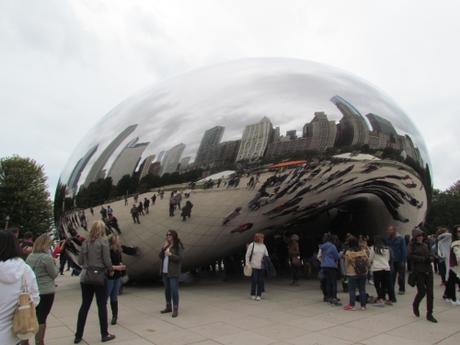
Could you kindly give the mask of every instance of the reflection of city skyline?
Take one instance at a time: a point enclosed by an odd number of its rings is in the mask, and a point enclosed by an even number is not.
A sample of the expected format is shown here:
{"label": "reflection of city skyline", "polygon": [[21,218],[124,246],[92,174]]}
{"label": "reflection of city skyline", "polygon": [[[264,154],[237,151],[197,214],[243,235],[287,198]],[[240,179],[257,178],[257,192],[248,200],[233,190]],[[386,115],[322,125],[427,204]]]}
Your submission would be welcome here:
{"label": "reflection of city skyline", "polygon": [[[330,99],[343,116],[338,121],[330,120],[324,111],[315,112],[312,120],[304,124],[299,130],[291,128],[281,135],[279,127],[274,127],[269,118],[265,116],[258,122],[246,125],[240,139],[221,142],[226,127],[219,125],[205,130],[195,156],[182,157],[186,145],[182,143],[174,146],[168,150],[142,157],[148,143],[139,144],[131,142],[120,152],[107,173],[115,184],[125,175],[133,174],[140,161],[140,179],[149,174],[160,175],[182,172],[194,169],[206,169],[233,168],[236,163],[255,162],[264,159],[283,159],[306,151],[323,152],[329,149],[350,149],[366,146],[373,151],[388,148],[400,151],[403,158],[409,157],[423,165],[419,149],[415,147],[412,139],[407,135],[399,135],[391,122],[376,114],[370,112],[364,116],[349,102],[340,96],[336,95]],[[96,160],[86,177],[85,186],[98,179],[106,177],[105,166],[113,154],[125,139],[136,129],[137,124],[128,127],[111,142]],[[88,162],[97,150],[97,146],[91,149],[77,162],[68,181],[69,187],[76,192],[79,179]],[[298,132],[302,133],[300,137],[296,136]]]}

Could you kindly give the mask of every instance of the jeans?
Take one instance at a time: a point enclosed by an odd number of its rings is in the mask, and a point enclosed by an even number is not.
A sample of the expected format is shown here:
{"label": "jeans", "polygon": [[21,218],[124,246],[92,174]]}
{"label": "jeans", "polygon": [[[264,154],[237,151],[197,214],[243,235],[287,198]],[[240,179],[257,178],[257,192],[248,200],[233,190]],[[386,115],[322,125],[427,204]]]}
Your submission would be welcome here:
{"label": "jeans", "polygon": [[118,298],[118,296],[121,284],[121,278],[118,278],[114,279],[108,279],[107,282],[107,297],[110,297],[110,302],[112,303],[117,302]]}
{"label": "jeans", "polygon": [[398,278],[398,284],[400,293],[401,292],[405,292],[405,262],[393,262],[392,265],[391,269],[392,275],[392,286],[394,290],[394,287],[396,282],[396,278]]}
{"label": "jeans", "polygon": [[356,298],[355,291],[357,287],[359,291],[359,292],[361,308],[366,306],[366,301],[367,297],[365,287],[367,276],[365,275],[361,275],[359,276],[348,276],[348,288],[350,303],[348,303],[352,306],[356,305],[355,304]]}
{"label": "jeans", "polygon": [[427,316],[432,315],[433,311],[433,272],[427,272],[425,273],[416,273],[416,281],[417,293],[414,299],[413,304],[414,309],[418,309],[420,303],[422,299],[426,296],[427,312]]}
{"label": "jeans", "polygon": [[335,268],[323,267],[322,270],[324,275],[325,281],[326,296],[325,296],[328,301],[332,299],[335,299],[337,295],[337,269]]}
{"label": "jeans", "polygon": [[178,308],[179,302],[179,286],[178,277],[168,277],[168,275],[167,274],[163,274],[162,278],[165,289],[165,295],[166,305],[170,306],[172,304],[173,308]]}
{"label": "jeans", "polygon": [[81,283],[82,303],[78,314],[77,327],[75,337],[82,339],[87,316],[95,294],[96,298],[98,310],[99,321],[101,337],[108,336],[107,305],[106,286],[100,286],[92,285]]}
{"label": "jeans", "polygon": [[37,319],[39,324],[46,324],[46,320],[51,310],[54,300],[55,294],[53,293],[49,293],[51,294],[40,294],[40,303],[37,305],[36,310]]}
{"label": "jeans", "polygon": [[259,296],[259,298],[264,290],[264,270],[260,269],[255,269],[253,268],[251,279],[251,296]]}

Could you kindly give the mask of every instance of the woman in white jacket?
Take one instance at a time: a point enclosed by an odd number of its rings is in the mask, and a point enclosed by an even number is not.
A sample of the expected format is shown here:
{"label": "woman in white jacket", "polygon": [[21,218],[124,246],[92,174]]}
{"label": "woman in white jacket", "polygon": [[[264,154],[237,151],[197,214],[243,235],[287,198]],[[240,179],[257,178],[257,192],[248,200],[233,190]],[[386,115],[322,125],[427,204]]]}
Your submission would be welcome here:
{"label": "woman in white jacket", "polygon": [[262,292],[264,292],[264,277],[263,260],[264,256],[268,256],[268,251],[266,247],[263,242],[264,240],[264,235],[261,233],[256,233],[254,238],[254,242],[250,243],[247,249],[246,253],[245,262],[250,264],[252,268],[251,285],[251,298],[260,301],[261,299]]}
{"label": "woman in white jacket", "polygon": [[34,304],[38,306],[39,300],[39,293],[35,275],[31,268],[20,258],[20,249],[16,238],[11,232],[5,231],[0,231],[0,323],[0,345],[16,345],[20,340],[14,336],[12,331],[14,314],[18,301],[19,296],[23,288],[23,278],[33,299]]}
{"label": "woman in white jacket", "polygon": [[[395,298],[394,288],[392,288],[391,280],[390,257],[390,250],[385,243],[384,239],[380,236],[376,236],[374,239],[374,246],[369,248],[370,254],[369,261],[371,265],[371,270],[373,274],[375,288],[378,296],[377,305],[382,307],[385,303],[391,305]],[[385,293],[388,292],[389,299],[385,301]]]}

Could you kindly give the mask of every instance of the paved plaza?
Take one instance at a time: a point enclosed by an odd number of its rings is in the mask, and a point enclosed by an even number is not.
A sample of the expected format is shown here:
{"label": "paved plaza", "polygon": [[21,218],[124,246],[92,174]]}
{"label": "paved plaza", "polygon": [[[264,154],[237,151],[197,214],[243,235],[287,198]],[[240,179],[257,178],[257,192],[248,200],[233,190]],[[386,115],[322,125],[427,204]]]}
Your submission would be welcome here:
{"label": "paved plaza", "polygon": [[[119,325],[109,327],[109,331],[118,337],[110,343],[121,345],[182,345],[186,344],[205,345],[229,344],[242,345],[320,344],[331,345],[362,344],[374,345],[385,344],[412,345],[437,344],[460,344],[460,308],[445,303],[441,297],[442,289],[437,278],[435,282],[435,316],[440,323],[432,324],[424,319],[425,303],[421,308],[421,319],[414,317],[411,311],[411,302],[416,290],[409,287],[406,295],[400,296],[396,305],[382,308],[370,305],[366,311],[345,311],[340,307],[333,307],[323,303],[317,280],[303,280],[300,286],[289,286],[289,281],[282,278],[268,281],[266,297],[260,302],[251,300],[248,295],[248,281],[241,279],[224,283],[218,278],[203,278],[198,281],[181,285],[180,317],[173,319],[170,314],[162,315],[158,312],[164,307],[163,288],[159,285],[132,287],[128,285],[120,299]],[[72,344],[78,309],[81,301],[78,277],[71,277],[67,271],[65,276],[58,277],[55,303],[48,320],[47,345],[59,345]],[[82,344],[100,344],[96,304],[94,299],[88,319]],[[345,302],[349,299],[346,294],[340,294],[341,301]],[[368,285],[368,292],[375,296],[374,288]]]}

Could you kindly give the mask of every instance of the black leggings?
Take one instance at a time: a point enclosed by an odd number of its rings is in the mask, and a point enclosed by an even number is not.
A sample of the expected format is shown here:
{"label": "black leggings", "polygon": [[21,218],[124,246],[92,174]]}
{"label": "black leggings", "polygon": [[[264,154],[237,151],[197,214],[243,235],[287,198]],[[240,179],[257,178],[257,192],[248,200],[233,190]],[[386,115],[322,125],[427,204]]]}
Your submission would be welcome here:
{"label": "black leggings", "polygon": [[55,295],[56,294],[52,293],[50,294],[46,294],[40,295],[40,302],[36,308],[36,313],[39,325],[40,324],[46,324],[46,321],[49,314],[51,310],[54,300]]}
{"label": "black leggings", "polygon": [[101,337],[108,335],[107,307],[107,303],[106,286],[99,286],[81,283],[82,303],[78,314],[77,327],[75,335],[78,338],[82,338],[86,321],[87,315],[89,311],[94,295],[96,295],[96,298],[98,310],[99,321]]}

